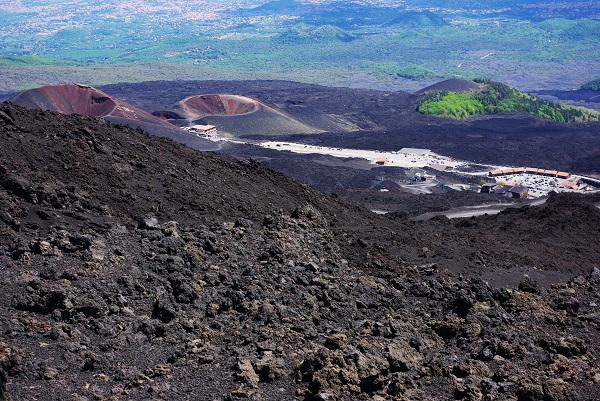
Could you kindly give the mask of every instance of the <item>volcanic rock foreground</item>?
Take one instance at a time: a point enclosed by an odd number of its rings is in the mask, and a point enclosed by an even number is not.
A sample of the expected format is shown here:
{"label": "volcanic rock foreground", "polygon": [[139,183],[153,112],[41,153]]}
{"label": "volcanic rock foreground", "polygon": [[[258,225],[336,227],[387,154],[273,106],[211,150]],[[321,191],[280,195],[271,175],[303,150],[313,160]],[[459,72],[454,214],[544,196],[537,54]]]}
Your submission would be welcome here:
{"label": "volcanic rock foreground", "polygon": [[[235,161],[222,156],[198,152],[164,138],[151,137],[139,130],[114,126],[98,118],[62,115],[1,105],[0,116],[0,294],[0,399],[76,400],[131,399],[205,400],[250,398],[256,400],[338,399],[409,400],[600,400],[598,285],[600,211],[583,197],[553,196],[545,207],[513,210],[499,215],[451,222],[441,219],[420,223],[375,216],[271,171],[252,161]],[[491,286],[479,277],[497,277]],[[514,286],[497,278],[510,277]]]}

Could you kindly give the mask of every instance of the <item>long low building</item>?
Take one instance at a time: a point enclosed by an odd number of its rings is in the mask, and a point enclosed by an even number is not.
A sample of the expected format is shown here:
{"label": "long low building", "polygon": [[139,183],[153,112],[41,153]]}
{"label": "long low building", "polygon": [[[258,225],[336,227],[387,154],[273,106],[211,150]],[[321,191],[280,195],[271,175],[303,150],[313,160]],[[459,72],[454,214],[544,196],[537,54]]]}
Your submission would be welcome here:
{"label": "long low building", "polygon": [[510,175],[525,173],[529,174],[533,174],[551,177],[555,177],[565,179],[571,178],[571,174],[567,172],[563,172],[555,170],[549,170],[530,167],[518,167],[516,168],[508,168],[493,170],[487,174],[491,177]]}
{"label": "long low building", "polygon": [[208,135],[215,134],[217,130],[216,126],[212,125],[205,125],[197,124],[199,125],[195,125],[190,128],[190,131],[197,134],[203,134]]}

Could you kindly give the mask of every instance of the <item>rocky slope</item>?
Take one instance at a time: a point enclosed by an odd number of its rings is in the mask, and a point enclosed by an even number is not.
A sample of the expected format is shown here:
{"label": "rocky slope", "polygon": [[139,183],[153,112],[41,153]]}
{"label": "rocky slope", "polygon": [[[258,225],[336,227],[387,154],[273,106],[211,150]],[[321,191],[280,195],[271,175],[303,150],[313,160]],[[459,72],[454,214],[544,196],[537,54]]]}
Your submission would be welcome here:
{"label": "rocky slope", "polygon": [[455,221],[410,222],[402,216],[383,218],[314,190],[251,161],[198,152],[164,138],[152,137],[138,130],[116,126],[96,118],[29,111],[7,104],[0,106],[0,294],[0,400],[170,399],[339,400],[343,399],[404,400],[590,400],[600,398],[599,329],[600,210],[581,197],[553,197],[546,207],[508,211],[497,216]]}

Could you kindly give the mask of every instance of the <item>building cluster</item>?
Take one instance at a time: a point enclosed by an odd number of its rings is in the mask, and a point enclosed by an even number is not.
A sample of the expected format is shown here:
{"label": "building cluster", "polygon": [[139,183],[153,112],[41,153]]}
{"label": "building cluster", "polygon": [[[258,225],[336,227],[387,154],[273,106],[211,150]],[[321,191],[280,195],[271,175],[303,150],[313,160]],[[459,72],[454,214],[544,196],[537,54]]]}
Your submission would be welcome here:
{"label": "building cluster", "polygon": [[481,189],[481,193],[493,193],[511,198],[523,199],[527,198],[529,191],[527,187],[515,185],[501,185],[494,183],[489,183],[483,185]]}
{"label": "building cluster", "polygon": [[528,189],[528,196],[533,198],[546,195],[550,192],[575,191],[592,191],[596,188],[600,187],[600,181],[593,178],[574,176],[570,173],[566,172],[528,167],[520,167],[518,168],[505,168],[491,171],[487,174],[498,182],[494,184],[488,184],[483,187],[481,192],[490,193],[496,193],[516,198],[522,197],[522,188]]}
{"label": "building cluster", "polygon": [[567,172],[563,172],[555,170],[549,170],[537,168],[529,167],[519,167],[517,168],[509,168],[494,170],[489,172],[489,176],[492,177],[509,175],[518,174],[532,174],[550,177],[554,177],[562,179],[567,179],[571,177],[571,174]]}

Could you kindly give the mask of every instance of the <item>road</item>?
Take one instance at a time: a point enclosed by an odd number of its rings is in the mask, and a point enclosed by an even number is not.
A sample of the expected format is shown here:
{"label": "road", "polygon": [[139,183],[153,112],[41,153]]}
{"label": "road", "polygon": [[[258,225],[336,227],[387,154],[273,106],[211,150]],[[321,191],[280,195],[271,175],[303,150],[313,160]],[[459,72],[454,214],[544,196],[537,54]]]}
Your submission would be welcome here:
{"label": "road", "polygon": [[428,220],[436,216],[444,215],[448,218],[461,218],[477,216],[486,214],[490,215],[497,214],[510,207],[515,208],[529,206],[538,206],[544,204],[548,197],[544,197],[518,203],[505,203],[485,204],[481,205],[460,207],[441,212],[429,212],[415,217],[411,220],[419,221]]}
{"label": "road", "polygon": [[305,154],[321,154],[343,158],[359,158],[368,160],[372,163],[380,159],[386,159],[386,166],[400,167],[405,168],[418,167],[422,168],[434,164],[447,166],[449,168],[455,168],[460,162],[448,157],[439,155],[432,152],[425,154],[417,154],[393,152],[385,152],[370,150],[348,149],[308,145],[286,142],[271,141],[255,144],[266,148]]}

